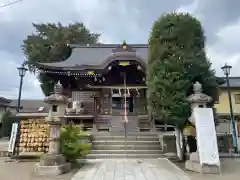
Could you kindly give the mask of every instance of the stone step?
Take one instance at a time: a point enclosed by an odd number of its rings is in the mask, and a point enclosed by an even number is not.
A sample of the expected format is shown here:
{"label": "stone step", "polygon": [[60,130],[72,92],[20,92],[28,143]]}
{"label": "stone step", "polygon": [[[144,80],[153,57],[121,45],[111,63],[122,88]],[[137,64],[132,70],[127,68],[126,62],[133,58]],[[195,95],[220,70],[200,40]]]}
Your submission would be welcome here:
{"label": "stone step", "polygon": [[159,149],[160,150],[136,150],[122,149],[120,150],[92,150],[91,154],[129,154],[127,155],[132,154],[160,154],[163,152]]}
{"label": "stone step", "polygon": [[[92,135],[95,136],[122,136],[126,135],[124,133],[124,131],[122,132],[93,132]],[[154,132],[127,132],[127,136],[153,136],[158,137],[158,134],[160,133]]]}
{"label": "stone step", "polygon": [[[115,127],[111,128],[111,132],[121,132],[122,134],[123,136],[125,132],[124,128],[122,129],[118,128],[120,127],[114,128]],[[127,128],[126,130],[128,135],[129,132],[134,133],[135,133],[139,131],[138,128]]]}
{"label": "stone step", "polygon": [[92,146],[94,150],[117,150],[127,148],[125,149],[140,150],[157,150],[161,149],[160,145],[159,144],[157,145],[153,144],[155,145],[148,144],[150,145],[130,145],[128,144],[127,146],[123,145],[109,145],[105,144],[103,145],[101,144],[97,145],[93,144],[93,146]]}
{"label": "stone step", "polygon": [[92,141],[92,144],[95,145],[126,145],[124,144],[131,145],[144,145],[142,146],[147,145],[145,146],[152,145],[160,145],[159,141],[139,141],[141,140],[132,141],[116,140],[96,140]]}
{"label": "stone step", "polygon": [[135,159],[143,158],[144,159],[149,159],[162,158],[165,156],[162,154],[88,154],[86,157],[86,159],[117,159],[121,158],[122,160],[122,158]]}
{"label": "stone step", "polygon": [[160,139],[156,136],[125,136],[127,137],[123,136],[95,136],[94,135],[93,140],[126,140],[124,139],[129,140],[133,140],[148,141],[157,141]]}

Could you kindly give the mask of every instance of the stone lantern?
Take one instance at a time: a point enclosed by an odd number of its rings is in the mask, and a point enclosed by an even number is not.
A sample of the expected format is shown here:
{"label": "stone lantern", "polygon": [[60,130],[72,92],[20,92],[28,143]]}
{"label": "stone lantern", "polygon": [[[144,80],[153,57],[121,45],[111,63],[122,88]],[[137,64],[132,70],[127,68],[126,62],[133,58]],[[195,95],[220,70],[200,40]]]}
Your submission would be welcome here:
{"label": "stone lantern", "polygon": [[41,158],[40,162],[37,166],[36,170],[37,174],[42,175],[57,175],[70,171],[70,164],[66,162],[65,157],[59,153],[60,139],[60,131],[61,125],[65,123],[64,114],[65,116],[65,111],[67,107],[70,100],[69,98],[63,95],[63,88],[61,84],[57,83],[54,88],[54,94],[51,95],[45,98],[44,101],[49,104],[50,104],[50,108],[48,117],[46,117],[46,121],[47,121],[50,127],[49,132],[50,130],[49,139],[49,151]]}
{"label": "stone lantern", "polygon": [[189,121],[193,124],[195,124],[193,116],[193,112],[194,108],[206,108],[208,103],[209,103],[213,100],[212,99],[211,97],[207,95],[202,92],[202,85],[198,82],[197,82],[193,85],[193,89],[194,93],[187,98],[188,102],[192,103],[191,104],[191,111],[192,113],[189,119]]}

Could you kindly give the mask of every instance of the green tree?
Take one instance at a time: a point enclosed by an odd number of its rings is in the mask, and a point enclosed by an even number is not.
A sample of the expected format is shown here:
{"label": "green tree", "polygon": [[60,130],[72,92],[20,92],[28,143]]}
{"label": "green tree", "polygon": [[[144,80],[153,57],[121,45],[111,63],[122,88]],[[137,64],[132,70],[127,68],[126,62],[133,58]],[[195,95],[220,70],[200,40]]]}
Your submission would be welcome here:
{"label": "green tree", "polygon": [[41,88],[44,94],[47,95],[52,92],[54,84],[56,83],[52,78],[46,75],[42,74],[37,74],[38,67],[37,64],[39,62],[47,63],[52,62],[56,62],[63,61],[67,59],[71,53],[71,48],[68,47],[67,44],[94,44],[98,43],[100,34],[92,33],[85,27],[83,23],[79,23],[71,24],[64,26],[60,23],[54,24],[56,23],[47,23],[45,24],[33,24],[34,29],[35,27],[35,32],[27,37],[23,42],[22,48],[25,55],[27,59],[25,63],[28,67],[30,72],[36,74],[41,84]]}
{"label": "green tree", "polygon": [[[203,86],[203,91],[215,100],[219,97],[217,91],[219,85],[218,80],[215,76],[215,72],[211,68],[211,63],[207,58],[205,52],[205,39],[201,23],[195,18],[188,14],[178,13],[170,13],[162,16],[154,23],[149,40],[149,49],[148,72],[148,83],[149,89],[148,93],[149,101],[151,107],[156,106],[156,112],[159,117],[163,116],[170,120],[179,118],[174,117],[175,112],[178,116],[178,111],[188,112],[187,107],[189,110],[189,104],[185,101],[186,97],[192,93],[192,86],[194,82],[199,81]],[[171,98],[174,101],[180,97],[182,98],[181,102],[173,102],[176,103],[184,103],[184,108],[180,108],[181,110],[177,108],[173,111],[172,106],[169,106]],[[182,116],[184,121],[189,117],[189,113],[185,113]],[[177,121],[176,124],[182,124],[182,122]]]}
{"label": "green tree", "polygon": [[10,111],[6,111],[2,116],[2,123],[0,131],[0,137],[10,137],[11,134],[12,124],[14,121],[13,116],[12,118],[12,113]]}
{"label": "green tree", "polygon": [[176,125],[176,130],[180,131],[190,115],[190,105],[186,100],[187,96],[193,93],[192,86],[198,80],[203,86],[203,92],[212,97],[214,101],[218,98],[218,88],[220,80],[215,77],[215,73],[213,69],[211,69],[211,62],[207,59],[205,51],[205,39],[203,30],[200,22],[195,18],[188,14],[182,13],[170,13],[162,16],[154,23],[149,40],[149,48],[148,71],[147,70],[148,78],[148,96],[149,106],[153,109],[154,107],[156,114],[156,118],[167,121],[167,123]]}

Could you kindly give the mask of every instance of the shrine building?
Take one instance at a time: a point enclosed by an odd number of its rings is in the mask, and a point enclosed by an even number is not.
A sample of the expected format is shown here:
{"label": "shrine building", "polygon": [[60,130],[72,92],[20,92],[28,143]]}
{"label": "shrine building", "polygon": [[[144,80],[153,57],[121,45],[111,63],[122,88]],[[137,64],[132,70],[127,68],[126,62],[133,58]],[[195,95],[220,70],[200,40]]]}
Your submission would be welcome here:
{"label": "shrine building", "polygon": [[69,58],[62,62],[46,63],[39,63],[39,69],[41,73],[45,73],[56,82],[60,82],[64,90],[64,94],[71,98],[71,102],[66,110],[66,114],[65,117],[67,121],[83,124],[85,128],[92,128],[95,123],[97,130],[124,131],[124,113],[126,113],[125,122],[127,118],[128,123],[126,127],[128,131],[137,131],[150,130],[154,125],[148,116],[146,93],[146,72],[148,49],[147,44],[127,44],[125,42],[121,44],[75,45],[70,45],[72,52]]}

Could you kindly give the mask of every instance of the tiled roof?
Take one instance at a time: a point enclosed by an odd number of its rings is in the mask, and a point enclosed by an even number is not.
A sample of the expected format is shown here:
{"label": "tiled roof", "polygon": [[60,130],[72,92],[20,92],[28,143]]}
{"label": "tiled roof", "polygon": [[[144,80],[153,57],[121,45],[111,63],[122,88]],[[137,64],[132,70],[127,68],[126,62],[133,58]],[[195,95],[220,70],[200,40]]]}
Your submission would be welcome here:
{"label": "tiled roof", "polygon": [[[240,77],[229,77],[229,83],[231,88],[240,88]],[[226,88],[227,86],[227,84],[225,83],[223,84],[219,87]],[[226,83],[226,78],[224,77],[222,77],[225,81]]]}
{"label": "tiled roof", "polygon": [[12,100],[2,97],[0,97],[0,106],[8,106],[8,105],[11,101]]}
{"label": "tiled roof", "polygon": [[[35,112],[48,112],[49,110],[49,104],[46,103],[42,100],[23,100],[25,99],[21,100],[21,108],[22,108],[21,112],[30,112],[28,113]],[[17,107],[17,105],[18,101],[16,100],[12,100],[12,101],[9,106],[12,108],[16,109]],[[41,110],[38,108],[43,107],[44,107],[42,111],[38,111]]]}
{"label": "tiled roof", "polygon": [[[42,66],[51,68],[52,67],[57,67],[61,69],[68,68],[78,67],[85,68],[100,68],[101,65],[109,58],[113,55],[113,53],[114,49],[118,49],[121,45],[117,44],[101,44],[97,45],[70,45],[71,49],[72,47],[72,52],[70,56],[67,60],[61,62],[47,63],[39,63],[40,67]],[[135,60],[137,56],[138,57],[142,59],[142,60],[146,62],[147,60],[148,49],[148,45],[146,44],[129,44],[129,46],[132,50],[133,51],[128,51],[128,50],[121,52],[118,58],[122,58],[126,57],[126,59],[131,60]],[[114,56],[118,56],[116,53]]]}

